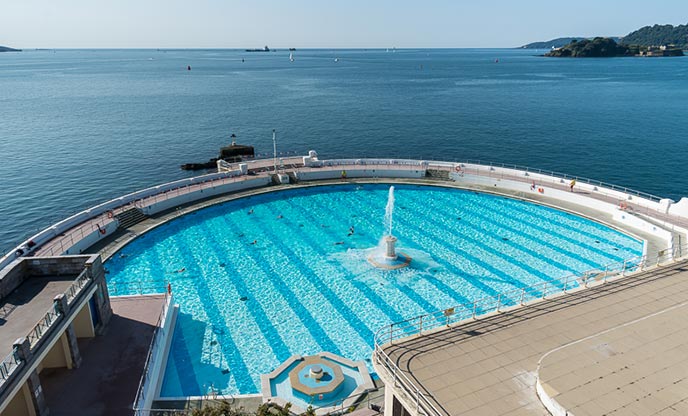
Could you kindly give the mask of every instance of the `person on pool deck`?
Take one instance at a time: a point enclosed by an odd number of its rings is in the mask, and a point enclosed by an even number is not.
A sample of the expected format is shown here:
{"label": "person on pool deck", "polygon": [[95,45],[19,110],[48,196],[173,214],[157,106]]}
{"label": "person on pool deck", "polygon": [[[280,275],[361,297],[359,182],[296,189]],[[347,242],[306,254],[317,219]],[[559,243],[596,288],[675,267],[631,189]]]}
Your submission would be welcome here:
{"label": "person on pool deck", "polygon": [[570,187],[571,192],[575,191],[574,190],[574,187],[576,183],[576,180],[575,179],[571,181],[569,185]]}

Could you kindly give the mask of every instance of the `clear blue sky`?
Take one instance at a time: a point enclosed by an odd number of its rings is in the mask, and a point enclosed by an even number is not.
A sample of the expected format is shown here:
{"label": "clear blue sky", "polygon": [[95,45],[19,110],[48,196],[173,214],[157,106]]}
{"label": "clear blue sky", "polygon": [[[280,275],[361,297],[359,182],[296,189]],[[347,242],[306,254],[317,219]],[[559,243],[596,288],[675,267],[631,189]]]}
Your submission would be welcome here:
{"label": "clear blue sky", "polygon": [[210,47],[231,48],[260,47],[267,44],[273,47],[332,47],[514,47],[525,43],[565,36],[623,35],[642,26],[658,23],[684,24],[688,22],[688,0],[639,1],[635,0],[573,0],[569,1],[521,0],[433,1],[351,0],[347,1],[309,0],[276,1],[254,0],[9,0],[0,3],[0,45],[28,48],[115,48],[119,47],[168,48],[199,48]]}

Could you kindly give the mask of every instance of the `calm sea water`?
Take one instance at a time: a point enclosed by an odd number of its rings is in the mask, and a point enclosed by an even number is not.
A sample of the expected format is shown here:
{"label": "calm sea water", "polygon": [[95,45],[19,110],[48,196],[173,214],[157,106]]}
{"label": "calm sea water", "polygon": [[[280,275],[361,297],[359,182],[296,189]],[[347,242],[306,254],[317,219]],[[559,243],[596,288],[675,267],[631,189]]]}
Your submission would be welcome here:
{"label": "calm sea water", "polygon": [[303,152],[315,148],[322,157],[360,156],[388,156],[492,161],[525,165],[602,180],[675,199],[687,194],[688,178],[685,174],[688,88],[688,58],[654,59],[548,59],[536,56],[532,50],[478,50],[321,50],[295,51],[295,62],[289,62],[288,51],[262,53],[222,50],[167,51],[145,50],[59,50],[0,54],[0,248],[7,250],[35,232],[74,212],[131,191],[191,175],[179,169],[179,164],[210,159],[234,132],[240,143],[255,145],[259,152],[272,151],[271,130],[278,129],[278,150]]}

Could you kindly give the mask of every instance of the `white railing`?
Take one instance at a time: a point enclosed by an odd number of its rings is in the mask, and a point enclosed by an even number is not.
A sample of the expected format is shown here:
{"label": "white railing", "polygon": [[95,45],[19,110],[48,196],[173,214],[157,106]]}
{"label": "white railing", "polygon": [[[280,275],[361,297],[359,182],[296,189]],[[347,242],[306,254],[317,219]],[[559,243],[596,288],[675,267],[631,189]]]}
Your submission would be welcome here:
{"label": "white railing", "polygon": [[84,287],[88,284],[90,277],[90,269],[84,269],[79,275],[76,280],[72,283],[65,293],[66,298],[68,304],[71,304],[81,292]]}
{"label": "white railing", "polygon": [[151,386],[151,367],[158,357],[158,354],[163,353],[160,345],[165,336],[165,331],[169,329],[164,327],[167,315],[170,312],[169,307],[172,302],[172,297],[165,289],[165,301],[161,312],[156,323],[154,333],[148,351],[142,375],[139,384],[135,401],[133,405],[133,409],[136,415],[148,415],[149,413],[143,409],[144,405],[149,394],[155,394],[150,390],[156,386]]}
{"label": "white railing", "polygon": [[374,352],[374,356],[375,362],[383,366],[392,378],[394,387],[400,388],[400,391],[407,396],[408,401],[415,406],[415,411],[417,415],[432,416],[445,416],[447,412],[442,412],[433,404],[434,399],[432,395],[425,393],[416,386],[403,371],[401,371],[391,358],[380,348],[376,346]]}
{"label": "white railing", "polygon": [[56,311],[54,305],[39,321],[29,333],[27,337],[29,341],[31,349],[33,350],[44,336],[58,319],[62,315],[57,311]]}
{"label": "white railing", "polygon": [[326,160],[320,161],[319,166],[366,166],[370,165],[377,166],[409,166],[424,167],[428,163],[420,160],[406,159],[332,159],[330,160]]}
{"label": "white railing", "polygon": [[579,275],[570,275],[493,296],[484,297],[474,301],[427,314],[421,315],[383,327],[376,332],[374,343],[374,357],[377,363],[383,366],[394,381],[395,385],[402,387],[404,391],[415,402],[418,409],[424,410],[426,415],[445,415],[437,410],[428,399],[428,395],[415,385],[386,353],[384,349],[399,340],[444,328],[491,313],[499,313],[505,308],[522,305],[535,300],[544,299],[548,296],[561,293],[565,294],[570,290],[577,288],[585,288],[601,286],[609,280],[632,272],[641,271],[648,267],[657,266],[665,262],[678,260],[688,247],[687,245],[673,250],[662,250],[651,255],[646,255],[607,265],[603,270],[597,269],[584,272]]}
{"label": "white railing", "polygon": [[[111,214],[117,214],[133,206],[141,208],[183,195],[227,184],[249,180],[258,177],[254,174],[237,176],[230,173],[214,173],[176,181],[144,189],[106,202],[71,216],[36,234],[0,259],[0,269],[17,257],[16,251],[20,250],[29,255],[39,250],[41,255],[59,255],[93,233],[106,228],[114,221]],[[551,186],[566,187],[566,182],[570,179],[575,179],[579,185],[586,184],[592,189],[592,197],[602,197],[613,203],[631,198],[633,202],[628,204],[636,212],[641,208],[646,208],[647,212],[662,220],[688,226],[688,219],[666,213],[666,209],[660,203],[660,197],[628,188],[586,178],[516,165],[488,163],[477,161],[450,162],[444,161],[426,161],[410,159],[354,158],[317,161],[320,167],[304,167],[301,157],[290,157],[282,162],[292,164],[291,169],[298,170],[347,167],[351,169],[363,166],[367,168],[388,169],[420,167],[429,169],[452,170],[458,165],[467,173],[474,173],[480,176],[506,178],[522,182],[530,182],[534,175],[541,175],[536,180],[540,182],[547,180]],[[248,162],[253,168],[269,168],[273,164],[273,159],[262,159]]]}
{"label": "white railing", "polygon": [[[58,311],[55,301],[51,307],[29,332],[26,337],[28,339],[31,350],[35,349],[43,338],[47,335],[63,315]],[[68,304],[71,304],[87,285],[90,281],[90,273],[88,269],[84,269],[78,276],[68,289],[63,293],[67,300]],[[0,387],[7,382],[19,366],[21,362],[13,351],[4,358],[0,364]]]}
{"label": "white railing", "polygon": [[17,354],[13,351],[0,362],[0,388],[7,382],[20,365],[22,361],[18,359]]}
{"label": "white railing", "polygon": [[479,160],[464,160],[456,162],[460,164],[484,166],[490,168],[501,168],[521,171],[530,174],[536,174],[553,177],[558,179],[560,178],[566,181],[575,179],[577,183],[583,183],[620,192],[626,194],[639,197],[650,200],[658,203],[662,198],[655,195],[635,190],[631,188],[619,186],[609,183],[580,176],[546,170],[532,168],[530,167],[512,164],[488,162]]}
{"label": "white railing", "polygon": [[[210,188],[232,182],[238,182],[252,179],[256,176],[246,176],[236,177],[226,173],[214,173],[180,180],[148,188],[113,199],[75,214],[37,233],[15,248],[0,259],[0,268],[4,267],[17,257],[16,252],[20,250],[27,254],[35,252],[54,240],[59,240],[59,244],[55,244],[46,252],[41,255],[60,255],[72,246],[94,232],[104,228],[114,220],[109,214],[118,214],[133,206],[139,207],[144,206],[170,198],[173,194],[177,196],[196,191]],[[149,203],[151,197],[155,198]],[[29,242],[33,244],[29,248]]]}

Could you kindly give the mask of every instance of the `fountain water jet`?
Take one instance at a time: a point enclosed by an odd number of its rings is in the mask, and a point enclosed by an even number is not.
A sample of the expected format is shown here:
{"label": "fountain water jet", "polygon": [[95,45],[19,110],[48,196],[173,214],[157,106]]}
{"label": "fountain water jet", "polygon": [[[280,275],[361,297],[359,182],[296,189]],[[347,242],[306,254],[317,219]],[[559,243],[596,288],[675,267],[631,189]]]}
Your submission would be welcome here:
{"label": "fountain water jet", "polygon": [[395,202],[394,193],[394,186],[391,186],[389,190],[388,199],[385,211],[384,222],[386,234],[382,239],[380,249],[375,251],[368,257],[368,261],[374,266],[378,268],[392,270],[407,267],[411,261],[411,257],[403,253],[396,253],[395,249],[395,245],[397,238],[392,235],[394,202]]}

